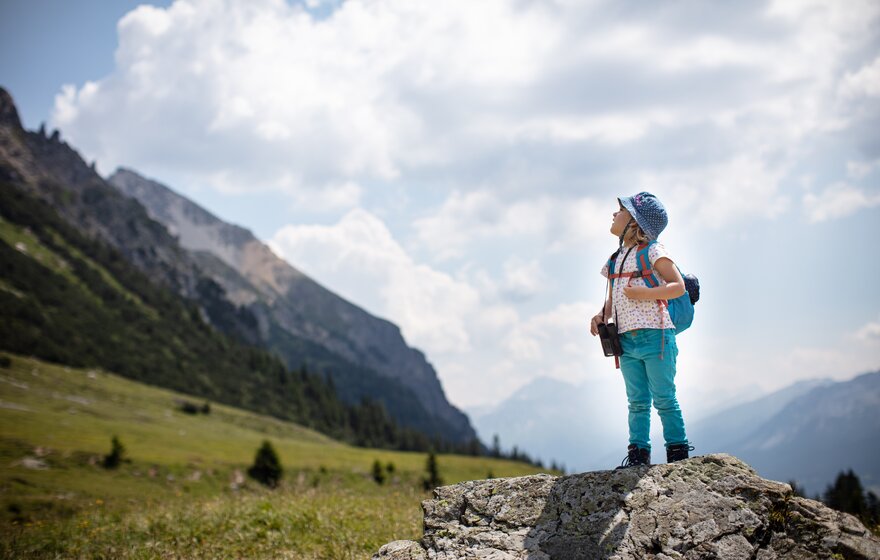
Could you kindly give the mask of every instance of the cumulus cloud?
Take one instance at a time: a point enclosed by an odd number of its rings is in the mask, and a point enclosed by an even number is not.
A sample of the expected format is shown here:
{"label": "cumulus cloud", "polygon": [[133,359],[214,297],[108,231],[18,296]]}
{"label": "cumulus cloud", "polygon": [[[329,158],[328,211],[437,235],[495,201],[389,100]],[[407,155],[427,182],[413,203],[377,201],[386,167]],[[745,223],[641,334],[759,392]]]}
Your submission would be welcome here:
{"label": "cumulus cloud", "polygon": [[880,321],[874,321],[865,325],[857,331],[856,336],[860,341],[876,343],[880,340]]}
{"label": "cumulus cloud", "polygon": [[525,361],[545,361],[543,371],[560,378],[574,380],[584,373],[581,368],[573,365],[590,361],[597,346],[589,333],[589,318],[595,314],[600,305],[596,303],[579,302],[575,303],[562,304],[547,312],[538,314],[518,324],[507,340],[507,346],[513,357]]}
{"label": "cumulus cloud", "polygon": [[739,221],[755,217],[771,219],[786,211],[791,198],[783,193],[780,182],[786,171],[777,165],[770,164],[757,157],[741,156],[714,165],[696,166],[686,171],[660,172],[645,172],[638,182],[652,192],[666,193],[671,206],[675,207],[683,218],[679,223],[689,227],[717,230]]}
{"label": "cumulus cloud", "polygon": [[524,261],[514,255],[504,263],[504,292],[510,297],[516,300],[527,300],[545,288],[549,281],[537,260]]}
{"label": "cumulus cloud", "polygon": [[[523,167],[538,173],[571,167],[575,173],[585,150],[595,150],[622,182],[652,170],[646,152],[675,165],[683,141],[704,164],[718,165],[738,155],[720,156],[700,135],[724,135],[733,151],[756,145],[784,146],[814,131],[840,125],[825,103],[842,71],[848,71],[840,86],[844,92],[872,92],[878,61],[857,70],[841,67],[841,58],[861,46],[879,11],[874,3],[809,3],[808,8],[779,1],[764,9],[725,9],[722,18],[701,19],[693,6],[648,6],[623,3],[611,11],[601,2],[587,3],[510,1],[414,3],[403,0],[293,3],[276,0],[179,0],[166,9],[140,5],[121,20],[115,72],[105,78],[76,87],[66,86],[56,100],[53,123],[105,170],[123,164],[165,175],[170,172],[231,192],[279,190],[303,197],[353,182],[403,180],[420,168],[441,176],[465,198],[474,172],[501,180]],[[494,191],[517,189],[518,181],[495,180]],[[351,206],[360,200],[344,193],[333,196],[337,204]],[[639,161],[630,176],[613,161]],[[335,8],[319,19],[308,9]],[[678,161],[679,170],[692,167],[694,161]],[[545,150],[558,150],[551,160],[544,159]],[[563,183],[578,184],[571,173]]]}
{"label": "cumulus cloud", "polygon": [[229,181],[243,188],[271,188],[292,183],[284,175],[294,168],[298,176],[295,188],[307,188],[359,178],[393,180],[405,165],[446,159],[451,148],[429,120],[435,95],[456,95],[480,104],[503,90],[531,82],[555,36],[540,7],[531,9],[500,1],[431,5],[402,2],[344,2],[325,19],[315,19],[303,7],[278,0],[233,1],[179,0],[166,9],[140,5],[118,23],[120,45],[116,54],[117,69],[111,76],[80,88],[66,87],[57,98],[54,121],[79,145],[109,169],[122,162],[133,165],[175,162],[191,171],[224,171]]}
{"label": "cumulus cloud", "polygon": [[816,223],[841,218],[865,209],[880,205],[880,193],[872,193],[845,183],[835,183],[818,194],[809,193],[803,196],[803,206],[809,222]]}
{"label": "cumulus cloud", "polygon": [[858,180],[863,179],[872,173],[877,169],[880,168],[880,158],[873,161],[847,161],[846,165],[847,177]]}
{"label": "cumulus cloud", "polygon": [[471,349],[471,339],[467,323],[468,318],[476,314],[480,302],[477,290],[447,274],[415,262],[397,242],[380,219],[366,211],[358,209],[349,212],[336,224],[329,226],[287,226],[278,231],[269,243],[274,251],[347,298],[384,317],[389,317],[399,324],[409,343],[440,353],[466,352]]}
{"label": "cumulus cloud", "polygon": [[563,197],[543,195],[509,202],[487,188],[469,193],[453,192],[436,211],[425,217],[416,220],[413,225],[418,241],[430,250],[434,258],[441,260],[462,256],[473,244],[489,240],[538,239],[549,249],[556,250],[608,236],[601,224],[610,224],[611,214],[616,208],[613,195],[602,203],[591,197],[584,197],[571,200]]}
{"label": "cumulus cloud", "polygon": [[852,73],[847,73],[842,82],[840,88],[843,95],[851,97],[861,96],[868,97],[880,97],[880,55],[871,62],[871,63]]}

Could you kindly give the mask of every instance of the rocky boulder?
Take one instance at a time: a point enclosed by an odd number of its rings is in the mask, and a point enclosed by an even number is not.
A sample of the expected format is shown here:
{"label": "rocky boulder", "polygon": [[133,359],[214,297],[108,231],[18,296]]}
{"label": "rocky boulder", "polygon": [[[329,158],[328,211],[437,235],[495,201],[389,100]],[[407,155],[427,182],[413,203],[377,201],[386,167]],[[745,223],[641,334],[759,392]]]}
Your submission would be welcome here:
{"label": "rocky boulder", "polygon": [[688,459],[677,463],[579,474],[557,477],[544,474],[517,478],[471,481],[435,489],[433,499],[424,501],[424,535],[420,542],[396,541],[383,546],[372,560],[447,560],[473,558],[492,560],[595,559],[739,559],[812,558],[880,559],[880,540],[851,515],[838,512],[815,501],[794,496],[789,485],[760,478],[752,468],[731,455],[717,454]]}

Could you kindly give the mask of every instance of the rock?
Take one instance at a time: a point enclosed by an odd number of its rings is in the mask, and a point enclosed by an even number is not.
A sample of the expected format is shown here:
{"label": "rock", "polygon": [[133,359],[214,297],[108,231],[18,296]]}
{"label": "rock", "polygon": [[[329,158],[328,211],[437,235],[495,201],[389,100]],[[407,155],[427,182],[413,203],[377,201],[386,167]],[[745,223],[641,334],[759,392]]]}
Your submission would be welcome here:
{"label": "rock", "polygon": [[33,457],[27,456],[19,460],[18,464],[25,468],[35,470],[46,470],[49,468],[47,463],[41,459]]}
{"label": "rock", "polygon": [[419,543],[413,541],[399,540],[387,544],[380,548],[379,552],[371,558],[375,560],[383,560],[387,559],[402,560],[427,560],[427,555],[425,551]]}
{"label": "rock", "polygon": [[14,102],[9,92],[0,86],[0,125],[10,127],[17,130],[22,129],[22,125]]}
{"label": "rock", "polygon": [[818,502],[794,496],[789,485],[764,479],[746,464],[731,455],[716,454],[656,466],[592,472],[559,477],[544,474],[515,478],[471,481],[435,489],[433,499],[424,501],[424,534],[420,542],[398,541],[384,545],[372,560],[449,560],[467,558],[492,560],[609,559],[748,559],[817,558],[880,559],[880,541],[853,516],[833,510]]}

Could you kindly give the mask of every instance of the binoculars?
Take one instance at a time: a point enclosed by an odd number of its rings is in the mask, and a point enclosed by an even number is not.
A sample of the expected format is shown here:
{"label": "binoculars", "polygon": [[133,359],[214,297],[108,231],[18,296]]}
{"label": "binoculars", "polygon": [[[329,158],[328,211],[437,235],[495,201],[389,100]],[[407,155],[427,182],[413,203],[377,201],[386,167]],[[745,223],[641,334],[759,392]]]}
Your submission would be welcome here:
{"label": "binoculars", "polygon": [[602,347],[605,356],[621,356],[623,353],[620,340],[618,333],[616,324],[612,323],[608,324],[604,323],[599,323],[597,326]]}

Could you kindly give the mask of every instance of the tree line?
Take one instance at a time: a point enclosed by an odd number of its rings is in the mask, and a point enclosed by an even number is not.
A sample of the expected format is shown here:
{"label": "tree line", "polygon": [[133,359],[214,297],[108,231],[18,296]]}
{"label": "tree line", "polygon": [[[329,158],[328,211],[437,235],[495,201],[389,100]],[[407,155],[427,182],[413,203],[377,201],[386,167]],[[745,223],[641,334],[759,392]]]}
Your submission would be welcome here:
{"label": "tree line", "polygon": [[[874,492],[864,488],[859,478],[852,469],[840,472],[833,483],[829,485],[821,495],[815,495],[813,499],[821,501],[830,507],[839,511],[852,514],[859,518],[864,524],[876,534],[880,534],[880,500]],[[807,497],[804,488],[800,487],[794,480],[790,484],[795,495],[802,497]]]}

